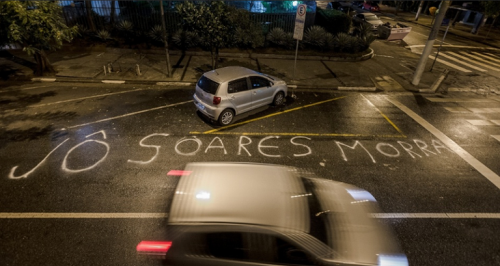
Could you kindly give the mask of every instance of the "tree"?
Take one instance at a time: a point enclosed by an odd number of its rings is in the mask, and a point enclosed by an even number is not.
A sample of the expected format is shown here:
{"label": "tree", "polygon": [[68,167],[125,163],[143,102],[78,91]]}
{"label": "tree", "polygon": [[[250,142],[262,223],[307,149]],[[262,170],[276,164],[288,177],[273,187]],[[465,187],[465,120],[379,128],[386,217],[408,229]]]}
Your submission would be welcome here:
{"label": "tree", "polygon": [[484,9],[484,12],[485,16],[489,17],[493,17],[494,19],[490,26],[487,36],[489,35],[489,31],[491,31],[491,27],[495,24],[496,20],[500,14],[500,2],[496,1],[482,1],[481,4]]}
{"label": "tree", "polygon": [[212,62],[212,67],[213,69],[217,68],[220,48],[224,48],[233,44],[235,28],[231,13],[235,9],[228,6],[222,1],[213,1],[211,2],[200,2],[196,3],[190,2],[186,2],[176,6],[177,11],[182,18],[182,23],[185,30],[195,32],[200,38],[203,46],[211,52]]}
{"label": "tree", "polygon": [[64,22],[61,15],[63,9],[54,1],[7,1],[5,2],[0,2],[0,37],[2,45],[11,44],[17,44],[23,47],[23,51],[33,56],[37,64],[35,75],[42,75],[45,73],[55,73],[55,70],[46,56],[45,51],[60,49],[64,41],[70,42],[77,32],[77,26],[69,28]]}

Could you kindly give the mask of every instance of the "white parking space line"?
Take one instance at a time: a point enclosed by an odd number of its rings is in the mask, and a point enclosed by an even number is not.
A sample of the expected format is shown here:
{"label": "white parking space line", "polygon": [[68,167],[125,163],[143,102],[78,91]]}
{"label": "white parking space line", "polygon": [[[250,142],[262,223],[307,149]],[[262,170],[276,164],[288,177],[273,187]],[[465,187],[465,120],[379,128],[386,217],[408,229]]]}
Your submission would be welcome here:
{"label": "white parking space line", "polygon": [[492,137],[499,141],[500,143],[500,135],[491,135],[491,137]]}
{"label": "white parking space line", "polygon": [[48,106],[49,105],[65,103],[70,102],[83,100],[87,99],[96,98],[113,95],[121,94],[126,93],[139,91],[146,90],[148,90],[144,88],[139,89],[131,90],[126,91],[110,93],[103,94],[85,97],[78,98],[60,101],[49,103],[34,105],[28,106],[33,108],[36,107]]}
{"label": "white parking space line", "polygon": [[467,63],[458,59],[448,55],[444,53],[441,53],[440,56],[442,56],[446,58],[457,62],[468,67],[476,70],[482,72],[487,72],[487,70],[483,69]]}
{"label": "white parking space line", "polygon": [[405,113],[427,130],[469,164],[498,188],[500,189],[500,176],[499,176],[457,144],[443,133],[417,114],[407,107],[396,100],[386,96],[386,99]]}
{"label": "white parking space line", "polygon": [[494,61],[500,63],[500,59],[496,57],[492,56],[489,55],[485,53],[485,54],[475,52],[471,52],[472,54],[485,58],[487,60]]}
{"label": "white parking space line", "polygon": [[[18,213],[12,212],[0,213],[0,219],[156,219],[160,218],[161,219],[168,218],[168,213],[57,213],[35,212]],[[500,219],[500,213],[371,213],[372,218],[387,219],[410,219],[414,218],[441,219]]]}
{"label": "white parking space line", "polygon": [[473,59],[453,52],[446,52],[449,54],[462,59],[473,63],[473,64],[481,66],[487,68],[497,71],[499,71],[498,69],[489,65],[481,63],[482,62],[476,62],[478,61]]}
{"label": "white parking space line", "polygon": [[462,107],[443,107],[450,112],[457,113],[469,113],[471,112],[467,109]]}
{"label": "white parking space line", "polygon": [[429,58],[433,60],[435,60],[443,64],[456,69],[463,72],[467,73],[471,72],[473,72],[469,70],[456,65],[451,63],[438,58],[436,59],[434,56],[430,55],[429,54]]}
{"label": "white parking space line", "polygon": [[122,118],[139,114],[147,112],[161,109],[166,108],[172,107],[183,104],[193,102],[193,100],[188,100],[190,101],[181,102],[173,104],[162,106],[144,110],[139,111],[122,115],[108,118],[95,121],[77,125],[68,127],[68,129],[85,126],[88,125],[116,119]]}
{"label": "white parking space line", "polygon": [[419,218],[442,219],[496,219],[500,219],[500,213],[372,213],[372,217],[377,218],[388,219],[395,218],[393,219],[404,218]]}
{"label": "white parking space line", "polygon": [[53,219],[67,219],[69,218],[84,219],[99,218],[97,219],[108,218],[167,218],[169,214],[165,213],[56,213],[34,212],[19,213],[9,212],[0,213],[0,219],[42,219],[46,218]]}

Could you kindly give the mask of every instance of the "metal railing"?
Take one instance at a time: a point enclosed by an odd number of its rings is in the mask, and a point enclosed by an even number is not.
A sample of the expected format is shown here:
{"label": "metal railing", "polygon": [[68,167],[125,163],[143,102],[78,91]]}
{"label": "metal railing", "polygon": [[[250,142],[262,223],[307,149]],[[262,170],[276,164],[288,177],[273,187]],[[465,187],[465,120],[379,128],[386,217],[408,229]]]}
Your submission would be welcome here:
{"label": "metal railing", "polygon": [[[144,31],[148,31],[156,25],[161,25],[160,1],[120,1],[60,1],[60,4],[63,8],[63,16],[68,26],[80,25],[90,30],[95,31],[103,29],[112,29],[118,25],[121,21],[128,21],[132,23],[135,30]],[[288,5],[284,5],[281,1],[261,3],[264,1],[227,1],[227,4],[250,11],[252,20],[257,23],[265,26],[264,30],[268,30],[276,27],[280,27],[287,32],[293,32],[295,16],[295,10]],[[175,10],[175,5],[184,1],[163,1],[167,31],[173,33],[178,30],[182,19]],[[306,18],[306,28],[314,23],[315,12],[308,12]],[[315,7],[310,9],[315,11]]]}

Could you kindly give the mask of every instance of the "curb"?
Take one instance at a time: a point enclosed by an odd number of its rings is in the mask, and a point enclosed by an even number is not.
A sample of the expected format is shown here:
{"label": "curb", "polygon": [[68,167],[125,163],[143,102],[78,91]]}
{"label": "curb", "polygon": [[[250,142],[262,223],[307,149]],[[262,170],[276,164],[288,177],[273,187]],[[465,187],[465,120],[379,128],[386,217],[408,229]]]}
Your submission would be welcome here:
{"label": "curb", "polygon": [[[83,83],[100,83],[121,85],[124,84],[135,84],[148,85],[171,86],[194,86],[196,82],[167,81],[147,81],[125,80],[104,80],[82,79],[60,78],[32,78],[31,81],[36,82],[51,82],[72,83],[76,82]],[[287,88],[294,89],[323,89],[345,91],[353,91],[374,92],[377,90],[376,87],[343,87],[317,86],[294,84],[289,84]]]}

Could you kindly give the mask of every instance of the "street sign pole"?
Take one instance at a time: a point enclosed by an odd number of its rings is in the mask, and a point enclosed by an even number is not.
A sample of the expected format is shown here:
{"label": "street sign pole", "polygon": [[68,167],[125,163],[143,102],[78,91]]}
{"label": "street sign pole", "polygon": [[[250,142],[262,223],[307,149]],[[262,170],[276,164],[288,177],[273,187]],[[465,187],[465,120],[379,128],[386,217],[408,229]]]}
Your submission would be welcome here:
{"label": "street sign pole", "polygon": [[[307,9],[307,5],[303,4],[301,4],[297,6],[297,7],[295,23],[294,32],[293,38],[297,40],[296,43],[296,48],[294,65],[293,76],[293,80],[296,80],[296,64],[298,53],[299,41],[302,40],[305,21],[305,18]],[[293,91],[292,92],[292,97],[296,98],[293,92]]]}

